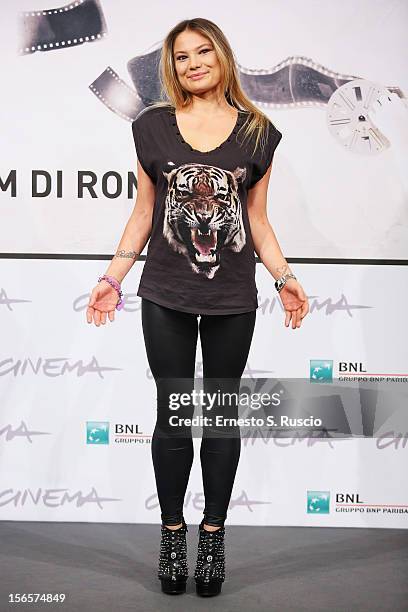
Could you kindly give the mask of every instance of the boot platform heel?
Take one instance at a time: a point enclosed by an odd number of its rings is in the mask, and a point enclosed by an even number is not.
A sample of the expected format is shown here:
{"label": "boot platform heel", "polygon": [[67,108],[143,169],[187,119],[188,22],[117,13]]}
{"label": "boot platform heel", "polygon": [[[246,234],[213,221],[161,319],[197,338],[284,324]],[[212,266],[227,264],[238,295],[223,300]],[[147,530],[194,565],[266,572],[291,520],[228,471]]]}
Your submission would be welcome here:
{"label": "boot platform heel", "polygon": [[181,594],[186,592],[186,583],[188,575],[187,554],[186,538],[187,526],[183,519],[183,526],[176,530],[169,529],[162,523],[161,530],[160,557],[159,561],[158,578],[160,579],[162,591],[167,594]]}
{"label": "boot platform heel", "polygon": [[186,579],[180,579],[172,580],[168,578],[161,578],[162,592],[168,594],[182,594],[186,592]]}
{"label": "boot platform heel", "polygon": [[203,526],[204,518],[199,527],[199,538],[197,563],[194,576],[196,584],[196,594],[204,597],[217,595],[221,592],[222,584],[225,579],[225,551],[224,542],[225,530],[224,525],[215,531],[206,531]]}

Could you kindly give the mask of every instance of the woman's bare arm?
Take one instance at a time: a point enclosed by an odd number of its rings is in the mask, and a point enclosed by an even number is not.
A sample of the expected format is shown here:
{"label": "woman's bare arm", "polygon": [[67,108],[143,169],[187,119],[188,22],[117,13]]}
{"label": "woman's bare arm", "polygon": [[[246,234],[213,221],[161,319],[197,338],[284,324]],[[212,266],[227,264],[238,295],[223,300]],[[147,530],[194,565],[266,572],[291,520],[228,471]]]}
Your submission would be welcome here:
{"label": "woman's bare arm", "polygon": [[[281,250],[274,232],[267,217],[267,192],[272,166],[272,162],[265,175],[249,190],[247,203],[250,226],[255,250],[262,262],[271,274],[275,280],[288,272],[292,272]],[[301,285],[296,279],[290,278],[279,293],[285,312],[285,325],[287,328],[292,320],[292,329],[300,328],[303,319],[309,311],[308,299]]]}
{"label": "woman's bare arm", "polygon": [[128,272],[143,250],[150,236],[152,228],[152,219],[155,196],[155,186],[138,161],[137,164],[137,195],[134,208],[126,225],[115,255],[112,260],[105,274],[112,276],[121,282]]}
{"label": "woman's bare arm", "polygon": [[281,250],[274,232],[269,222],[267,215],[267,193],[272,167],[272,163],[263,177],[248,192],[247,206],[251,230],[255,251],[267,269],[276,280],[284,274],[291,271],[287,262]]}

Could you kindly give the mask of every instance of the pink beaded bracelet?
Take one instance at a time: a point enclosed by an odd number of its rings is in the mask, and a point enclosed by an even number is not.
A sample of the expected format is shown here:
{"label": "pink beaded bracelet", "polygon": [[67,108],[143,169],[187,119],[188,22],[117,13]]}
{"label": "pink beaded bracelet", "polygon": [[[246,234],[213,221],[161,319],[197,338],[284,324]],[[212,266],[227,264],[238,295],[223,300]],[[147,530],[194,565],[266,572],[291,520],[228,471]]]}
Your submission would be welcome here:
{"label": "pink beaded bracelet", "polygon": [[119,282],[113,277],[108,275],[104,275],[98,278],[98,282],[102,282],[100,281],[104,280],[107,282],[118,292],[119,298],[119,299],[115,309],[120,310],[122,309],[124,305],[123,298],[123,293],[121,290],[121,286]]}

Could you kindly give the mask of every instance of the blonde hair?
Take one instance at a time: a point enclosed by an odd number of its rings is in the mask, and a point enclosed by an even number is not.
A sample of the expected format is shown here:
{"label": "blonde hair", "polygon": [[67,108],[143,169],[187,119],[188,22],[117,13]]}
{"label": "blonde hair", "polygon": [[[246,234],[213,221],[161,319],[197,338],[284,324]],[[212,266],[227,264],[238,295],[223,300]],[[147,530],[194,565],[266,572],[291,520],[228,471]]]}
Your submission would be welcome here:
{"label": "blonde hair", "polygon": [[161,99],[151,104],[156,107],[163,106],[177,108],[189,106],[192,101],[192,95],[187,91],[183,89],[178,79],[175,66],[173,49],[175,40],[178,35],[186,30],[197,31],[210,40],[214,48],[221,67],[221,84],[227,102],[239,110],[245,110],[249,112],[248,120],[241,126],[240,131],[245,128],[244,139],[250,139],[252,135],[257,132],[253,154],[260,143],[263,151],[266,143],[266,137],[269,118],[256,107],[246,95],[242,89],[233,51],[226,37],[219,27],[211,21],[203,18],[196,18],[181,21],[172,28],[164,40],[159,65],[159,75],[161,90]]}

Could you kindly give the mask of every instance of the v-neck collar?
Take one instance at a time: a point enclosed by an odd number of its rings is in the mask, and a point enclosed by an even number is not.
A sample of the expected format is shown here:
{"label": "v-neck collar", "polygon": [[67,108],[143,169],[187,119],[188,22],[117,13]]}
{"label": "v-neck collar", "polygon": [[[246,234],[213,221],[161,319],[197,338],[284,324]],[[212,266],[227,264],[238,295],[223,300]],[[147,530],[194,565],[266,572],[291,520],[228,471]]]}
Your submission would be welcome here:
{"label": "v-neck collar", "polygon": [[208,151],[201,151],[192,147],[189,143],[185,141],[180,131],[178,126],[174,108],[170,108],[168,112],[169,119],[172,127],[179,141],[186,149],[199,155],[205,156],[210,154],[215,153],[225,148],[234,138],[241,124],[243,118],[244,112],[238,109],[237,108],[238,113],[236,121],[234,127],[229,135],[221,144],[214,148]]}

